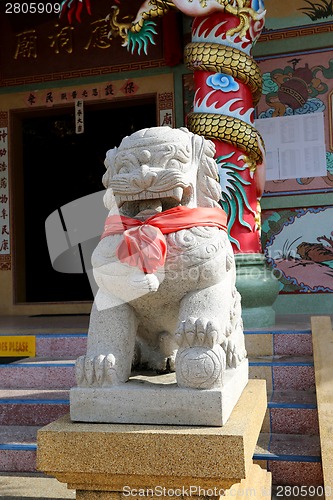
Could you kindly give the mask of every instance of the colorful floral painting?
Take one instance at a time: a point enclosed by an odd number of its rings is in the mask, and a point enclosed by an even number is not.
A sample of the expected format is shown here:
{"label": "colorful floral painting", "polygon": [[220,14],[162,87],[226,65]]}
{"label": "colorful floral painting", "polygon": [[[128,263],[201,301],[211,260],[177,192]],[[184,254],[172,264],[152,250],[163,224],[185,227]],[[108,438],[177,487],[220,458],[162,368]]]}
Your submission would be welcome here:
{"label": "colorful floral painting", "polygon": [[263,212],[263,242],[264,252],[270,265],[274,268],[274,272],[279,280],[282,293],[304,293],[333,292],[333,206],[326,207],[315,207]]}

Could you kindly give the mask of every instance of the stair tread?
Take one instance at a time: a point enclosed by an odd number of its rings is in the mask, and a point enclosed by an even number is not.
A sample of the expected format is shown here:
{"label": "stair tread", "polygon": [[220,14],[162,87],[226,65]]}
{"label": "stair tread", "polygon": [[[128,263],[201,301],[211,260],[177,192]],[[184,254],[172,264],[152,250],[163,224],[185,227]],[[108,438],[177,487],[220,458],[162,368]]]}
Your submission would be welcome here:
{"label": "stair tread", "polygon": [[76,499],[75,490],[71,489],[67,489],[67,483],[61,483],[56,479],[40,473],[12,472],[0,472],[0,498],[15,500],[33,500],[34,498],[44,500]]}
{"label": "stair tread", "polygon": [[56,401],[69,400],[69,390],[47,389],[0,389],[0,403],[6,402],[15,404],[16,402],[21,403],[25,401],[31,401],[41,402],[54,400]]}
{"label": "stair tread", "polygon": [[268,334],[272,335],[279,334],[311,334],[311,330],[310,326],[305,324],[301,324],[295,328],[290,325],[286,325],[267,327],[258,328],[244,329],[244,333],[247,335],[256,334]]}
{"label": "stair tread", "polygon": [[84,330],[80,331],[79,329],[74,329],[76,330],[70,331],[61,330],[50,333],[43,333],[43,331],[39,332],[41,333],[36,333],[35,335],[37,339],[48,340],[52,340],[60,338],[68,338],[73,339],[82,338],[86,338],[88,334],[88,330]]}
{"label": "stair tread", "polygon": [[303,391],[303,390],[277,390],[268,393],[268,405],[270,406],[279,405],[283,406],[284,405],[292,407],[307,407],[316,408],[317,406],[316,394],[314,390]]}
{"label": "stair tread", "polygon": [[67,366],[71,366],[75,364],[76,358],[72,358],[68,357],[64,358],[57,357],[57,358],[30,357],[15,361],[11,363],[5,364],[0,365],[0,369],[6,367],[11,367],[15,368],[20,367],[28,367],[58,366],[56,365],[62,366],[66,365]]}
{"label": "stair tread", "polygon": [[320,439],[318,435],[282,434],[277,434],[261,433],[256,448],[255,455],[265,455],[272,458],[282,457],[292,459],[292,457],[307,457],[320,458]]}
{"label": "stair tread", "polygon": [[313,366],[313,356],[304,356],[282,355],[268,355],[266,356],[249,356],[249,360],[250,364],[257,365],[262,365],[291,366]]}
{"label": "stair tread", "polygon": [[75,385],[74,366],[75,368],[75,359],[43,358],[29,358],[9,364],[4,364],[0,365],[0,387],[3,389],[33,389],[37,390],[42,389],[66,390]]}
{"label": "stair tread", "polygon": [[2,335],[10,335],[14,334],[19,335],[34,334],[42,332],[47,332],[51,333],[57,331],[66,331],[73,330],[78,331],[87,329],[89,322],[89,314],[82,314],[64,315],[60,314],[56,315],[24,316],[0,316],[0,331]]}
{"label": "stair tread", "polygon": [[12,426],[2,425],[1,430],[0,445],[36,445],[37,439],[37,433],[41,426]]}

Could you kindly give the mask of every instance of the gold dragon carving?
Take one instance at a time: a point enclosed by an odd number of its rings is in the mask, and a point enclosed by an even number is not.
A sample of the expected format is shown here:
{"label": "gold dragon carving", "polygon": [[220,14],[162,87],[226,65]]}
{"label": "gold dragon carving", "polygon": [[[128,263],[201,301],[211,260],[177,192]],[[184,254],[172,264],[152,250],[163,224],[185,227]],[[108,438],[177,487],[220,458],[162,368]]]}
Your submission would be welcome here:
{"label": "gold dragon carving", "polygon": [[[146,0],[141,6],[134,21],[128,22],[121,21],[118,19],[120,11],[119,7],[114,6],[113,11],[108,17],[113,36],[120,36],[126,44],[128,36],[128,31],[135,33],[140,32],[145,21],[162,16],[167,13],[170,9],[177,9],[179,1],[165,0]],[[250,0],[215,0],[216,4],[222,7],[227,12],[239,18],[239,25],[227,32],[227,35],[231,36],[238,33],[241,38],[245,35],[249,27],[251,20],[258,20],[260,17],[256,11],[250,7]],[[207,0],[199,0],[200,4],[203,9],[207,7]],[[192,3],[194,0],[187,0],[188,3]]]}

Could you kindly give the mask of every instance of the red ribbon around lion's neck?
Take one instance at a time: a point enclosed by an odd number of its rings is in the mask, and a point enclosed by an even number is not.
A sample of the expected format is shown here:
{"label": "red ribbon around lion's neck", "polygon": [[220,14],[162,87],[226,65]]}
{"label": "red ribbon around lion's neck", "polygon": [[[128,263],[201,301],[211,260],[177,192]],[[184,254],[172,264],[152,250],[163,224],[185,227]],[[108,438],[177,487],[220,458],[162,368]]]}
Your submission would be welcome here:
{"label": "red ribbon around lion's neck", "polygon": [[143,221],[133,218],[117,215],[112,215],[107,217],[102,238],[115,234],[123,234],[123,239],[117,248],[117,256],[120,261],[139,268],[145,273],[149,274],[153,273],[160,267],[164,265],[167,251],[167,244],[164,235],[185,229],[202,226],[217,227],[225,231],[227,230],[227,216],[224,210],[220,208],[190,208],[183,206],[178,206],[160,213],[157,213]]}

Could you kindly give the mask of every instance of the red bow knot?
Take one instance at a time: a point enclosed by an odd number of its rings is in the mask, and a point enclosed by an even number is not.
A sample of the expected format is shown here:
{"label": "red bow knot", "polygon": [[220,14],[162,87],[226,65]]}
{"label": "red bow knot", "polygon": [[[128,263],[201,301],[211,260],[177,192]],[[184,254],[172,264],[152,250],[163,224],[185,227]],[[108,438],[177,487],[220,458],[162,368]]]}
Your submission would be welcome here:
{"label": "red bow knot", "polygon": [[159,228],[147,224],[125,230],[123,234],[123,240],[117,248],[117,256],[120,261],[139,268],[145,273],[150,274],[154,273],[158,267],[164,266],[167,248],[166,240],[163,234]]}
{"label": "red bow knot", "polygon": [[116,254],[120,261],[139,268],[145,273],[151,274],[164,265],[167,251],[167,244],[164,235],[184,229],[201,226],[218,227],[222,230],[227,231],[227,216],[225,212],[222,208],[191,208],[179,206],[163,212],[158,213],[146,219],[144,222],[137,219],[124,216],[118,216],[114,215],[107,217],[102,238],[115,234],[119,234],[123,233],[123,239],[117,248]]}

